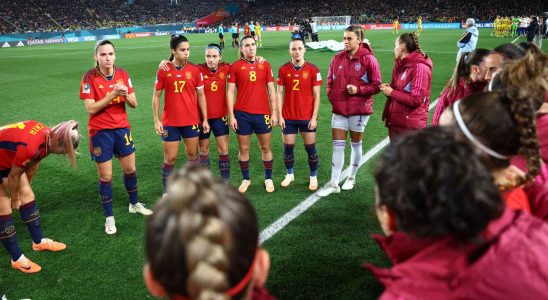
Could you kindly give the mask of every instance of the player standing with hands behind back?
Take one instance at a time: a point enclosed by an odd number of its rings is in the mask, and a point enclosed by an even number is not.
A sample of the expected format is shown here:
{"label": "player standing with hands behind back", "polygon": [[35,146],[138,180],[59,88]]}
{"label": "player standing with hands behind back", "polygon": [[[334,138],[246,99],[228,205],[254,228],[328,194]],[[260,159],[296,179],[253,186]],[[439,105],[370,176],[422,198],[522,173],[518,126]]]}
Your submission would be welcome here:
{"label": "player standing with hands behind back", "polygon": [[80,89],[80,98],[84,101],[85,107],[89,115],[88,129],[90,137],[90,150],[92,158],[96,163],[99,179],[99,193],[106,218],[105,227],[105,232],[110,235],[117,232],[112,210],[112,157],[116,156],[120,162],[124,175],[124,184],[129,196],[129,212],[149,215],[153,213],[138,201],[136,168],[135,163],[135,148],[130,130],[130,126],[126,111],[126,105],[132,108],[137,108],[137,99],[128,73],[124,70],[113,65],[116,59],[114,45],[108,40],[102,40],[97,42],[94,55],[96,66],[84,74]]}
{"label": "player standing with hands behind back", "polygon": [[[270,64],[266,61],[262,62],[257,61],[256,51],[257,47],[254,38],[250,36],[244,36],[240,41],[240,59],[231,65],[228,82],[227,101],[230,120],[230,127],[236,132],[239,146],[239,164],[244,178],[238,190],[242,193],[246,192],[251,183],[249,173],[249,151],[252,132],[256,134],[260,145],[265,175],[265,187],[267,192],[273,192],[275,188],[272,179],[272,173],[273,157],[271,149],[271,128],[278,124],[278,114],[276,104],[276,97],[274,81]],[[236,102],[234,95],[237,91]]]}
{"label": "player standing with hands behind back", "polygon": [[309,190],[315,190],[319,187],[316,175],[318,167],[318,155],[316,149],[316,136],[317,120],[320,102],[320,88],[322,84],[321,74],[318,68],[304,59],[306,50],[303,39],[294,39],[290,42],[289,49],[289,53],[291,56],[291,61],[281,66],[278,72],[278,105],[281,109],[281,114],[279,119],[279,123],[283,132],[284,154],[284,158],[287,174],[280,186],[287,187],[294,179],[293,167],[294,159],[294,154],[293,150],[297,134],[300,130],[308,156],[310,171],[310,177]]}

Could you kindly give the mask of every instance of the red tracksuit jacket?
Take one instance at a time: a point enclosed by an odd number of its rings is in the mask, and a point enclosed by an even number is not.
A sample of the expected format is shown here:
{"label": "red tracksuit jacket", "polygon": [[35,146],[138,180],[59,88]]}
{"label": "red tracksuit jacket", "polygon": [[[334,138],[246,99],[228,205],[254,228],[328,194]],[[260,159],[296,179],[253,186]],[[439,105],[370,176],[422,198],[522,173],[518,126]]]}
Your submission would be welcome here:
{"label": "red tracksuit jacket", "polygon": [[397,128],[401,130],[423,128],[427,127],[428,111],[429,105],[433,65],[431,59],[414,50],[410,55],[403,59],[396,59],[392,75],[392,80],[390,85],[393,89],[391,96],[387,98],[382,118],[385,122],[385,126],[389,128]]}
{"label": "red tracksuit jacket", "polygon": [[[373,112],[372,106],[373,102],[373,95],[377,94],[380,90],[381,76],[379,66],[377,60],[368,44],[362,44],[352,59],[345,50],[334,56],[330,64],[327,77],[327,92],[328,98],[332,105],[332,112],[346,117],[358,115],[371,115]],[[357,86],[358,90],[357,94],[353,95],[348,94],[346,86],[350,84]]]}

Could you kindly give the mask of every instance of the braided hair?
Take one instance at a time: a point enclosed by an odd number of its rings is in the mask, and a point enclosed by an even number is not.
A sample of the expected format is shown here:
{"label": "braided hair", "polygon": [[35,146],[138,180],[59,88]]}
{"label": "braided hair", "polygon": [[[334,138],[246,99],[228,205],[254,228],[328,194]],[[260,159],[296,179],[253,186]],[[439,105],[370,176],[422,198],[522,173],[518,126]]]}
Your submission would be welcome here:
{"label": "braided hair", "polygon": [[[536,111],[530,101],[513,97],[505,93],[491,92],[471,94],[460,101],[460,114],[471,134],[489,148],[504,156],[510,157],[520,154],[526,156],[528,169],[526,176],[511,186],[501,186],[500,189],[511,189],[533,180],[534,176],[539,175],[540,165],[540,155],[535,126],[535,115]],[[505,159],[484,155],[482,159],[491,172],[510,166],[510,159]]]}
{"label": "braided hair", "polygon": [[527,159],[528,174],[525,180],[532,181],[533,177],[539,174],[540,164],[541,159],[539,151],[539,145],[536,132],[535,119],[535,111],[539,109],[544,102],[544,96],[548,91],[548,55],[536,55],[532,53],[528,53],[521,59],[513,62],[509,64],[498,74],[494,78],[491,87],[492,90],[501,92],[508,98],[513,100],[510,105],[510,109],[512,113],[519,132],[521,147],[518,153]]}
{"label": "braided hair", "polygon": [[[213,177],[208,170],[198,165],[189,164],[174,174],[170,181],[167,196],[156,204],[153,215],[146,222],[146,257],[153,275],[169,296],[181,295],[193,299],[227,299],[227,291],[241,281],[249,271],[253,263],[258,242],[258,226],[256,214],[253,208],[243,195],[221,181]],[[240,299],[246,292],[238,292],[233,298]]]}
{"label": "braided hair", "polygon": [[415,32],[411,32],[413,33],[405,33],[401,35],[398,39],[400,43],[405,44],[406,48],[409,53],[416,51],[420,53],[426,58],[429,56],[424,52],[420,46],[418,34]]}

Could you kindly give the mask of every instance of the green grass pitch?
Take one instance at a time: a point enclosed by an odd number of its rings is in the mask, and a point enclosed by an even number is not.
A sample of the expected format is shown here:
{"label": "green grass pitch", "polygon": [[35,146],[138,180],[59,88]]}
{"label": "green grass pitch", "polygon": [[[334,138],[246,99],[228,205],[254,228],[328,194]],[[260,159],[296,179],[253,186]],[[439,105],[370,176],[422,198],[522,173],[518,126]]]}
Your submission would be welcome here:
{"label": "green grass pitch", "polygon": [[[0,252],[0,296],[4,294],[10,299],[30,298],[35,299],[137,299],[150,298],[142,279],[144,217],[127,213],[127,196],[118,164],[114,164],[113,177],[114,212],[119,233],[108,237],[103,230],[104,219],[97,191],[97,176],[95,166],[88,156],[87,114],[79,97],[79,84],[83,73],[93,66],[93,43],[68,44],[4,49],[0,49],[0,125],[34,118],[50,126],[68,118],[81,122],[82,141],[77,169],[71,169],[64,157],[52,155],[44,160],[34,181],[33,187],[42,215],[43,230],[46,236],[67,243],[67,250],[59,253],[32,252],[30,236],[15,211],[14,216],[19,242],[25,255],[44,267],[41,273],[26,275],[10,268],[8,253],[2,248]],[[376,299],[383,289],[360,265],[366,260],[385,267],[390,264],[368,235],[380,231],[374,212],[373,160],[360,169],[354,190],[322,199],[263,245],[270,253],[272,266],[267,288],[280,299]],[[161,193],[160,170],[163,158],[161,142],[154,132],[151,103],[155,75],[159,61],[169,56],[168,36],[138,39],[116,40],[117,65],[127,70],[132,78],[139,104],[137,109],[128,111],[137,152],[137,169],[140,199],[151,208]],[[270,195],[264,191],[260,152],[254,137],[251,152],[251,186],[247,195],[258,211],[261,230],[294,207],[311,194],[308,190],[308,167],[302,140],[297,141],[295,156],[296,181],[288,190],[278,187],[285,174],[280,127],[273,129],[274,177],[276,191]],[[422,47],[434,62],[432,100],[436,99],[455,66],[456,42],[462,30],[424,30],[420,38]],[[331,107],[322,86],[322,93],[317,142],[320,159],[318,178],[321,186],[329,179],[332,149],[330,133]],[[370,41],[379,62],[384,82],[389,82],[393,66],[393,49],[396,36],[389,31],[369,31],[365,34]],[[276,74],[278,68],[289,59],[288,50],[289,32],[265,32],[263,36],[264,46],[257,51],[270,62]],[[363,148],[365,152],[387,136],[387,131],[380,119],[386,98],[382,94],[375,97],[374,112],[366,128]],[[203,47],[209,42],[219,42],[216,34],[188,35],[192,47],[191,62],[203,63]],[[335,53],[325,50],[307,51],[306,58],[319,67],[325,80],[329,62]],[[231,184],[237,186],[242,178],[237,163],[237,147],[235,135],[231,133],[230,152],[232,163]],[[490,30],[481,30],[478,47],[490,48],[513,40],[489,37]],[[237,58],[237,50],[231,48],[228,38],[223,60],[231,62]],[[342,31],[320,32],[320,39],[342,40]],[[212,171],[218,175],[217,156],[212,143]],[[180,149],[178,165],[184,162],[184,151]]]}

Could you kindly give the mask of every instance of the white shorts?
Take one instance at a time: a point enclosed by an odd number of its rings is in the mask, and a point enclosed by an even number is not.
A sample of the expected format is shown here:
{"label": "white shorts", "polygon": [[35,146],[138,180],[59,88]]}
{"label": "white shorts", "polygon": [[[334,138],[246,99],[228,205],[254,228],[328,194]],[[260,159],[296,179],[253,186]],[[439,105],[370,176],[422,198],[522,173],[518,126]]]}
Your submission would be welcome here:
{"label": "white shorts", "polygon": [[346,117],[337,114],[333,114],[332,119],[332,128],[341,129],[347,131],[359,132],[363,133],[367,124],[369,119],[369,115],[361,115]]}

